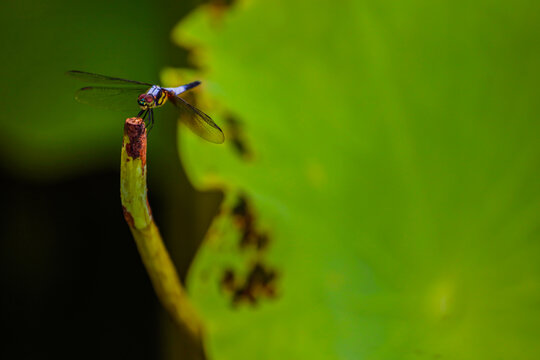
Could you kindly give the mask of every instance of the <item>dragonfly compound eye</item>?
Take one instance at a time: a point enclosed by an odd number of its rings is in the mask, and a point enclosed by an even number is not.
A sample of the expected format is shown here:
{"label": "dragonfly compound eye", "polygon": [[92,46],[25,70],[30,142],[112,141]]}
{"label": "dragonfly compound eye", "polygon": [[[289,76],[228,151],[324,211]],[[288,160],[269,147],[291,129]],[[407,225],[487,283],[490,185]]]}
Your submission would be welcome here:
{"label": "dragonfly compound eye", "polygon": [[143,105],[145,101],[145,94],[140,94],[142,95],[139,95],[138,99],[138,103],[141,105]]}
{"label": "dragonfly compound eye", "polygon": [[154,97],[151,95],[147,94],[144,98],[147,104],[152,104],[154,101]]}

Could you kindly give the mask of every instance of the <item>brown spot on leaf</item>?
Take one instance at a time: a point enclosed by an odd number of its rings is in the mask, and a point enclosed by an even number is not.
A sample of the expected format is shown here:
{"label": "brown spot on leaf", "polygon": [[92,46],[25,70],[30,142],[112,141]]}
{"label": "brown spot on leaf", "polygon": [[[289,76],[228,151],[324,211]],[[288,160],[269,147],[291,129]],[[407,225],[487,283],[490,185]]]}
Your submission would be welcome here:
{"label": "brown spot on leaf", "polygon": [[268,246],[271,239],[267,231],[261,230],[258,224],[256,214],[250,201],[246,195],[240,195],[230,212],[233,224],[238,228],[240,235],[238,243],[238,247],[243,250],[249,248],[256,250],[243,252],[247,256],[255,256],[256,261],[248,260],[252,264],[249,268],[247,275],[239,275],[230,268],[225,269],[220,281],[220,288],[233,297],[231,299],[233,307],[243,303],[255,305],[263,298],[275,298],[277,293],[276,287],[277,271],[269,266],[265,265],[263,261],[264,255],[264,251]]}
{"label": "brown spot on leaf", "polygon": [[248,212],[248,208],[246,196],[240,195],[238,198],[236,203],[232,210],[233,215],[243,217],[241,216],[246,216]]}
{"label": "brown spot on leaf", "polygon": [[235,287],[235,275],[233,270],[231,269],[226,269],[224,272],[221,282],[221,286],[223,290],[230,292],[234,291]]}
{"label": "brown spot on leaf", "polygon": [[215,21],[220,21],[225,13],[236,1],[237,0],[212,0],[209,2],[210,12],[212,16]]}
{"label": "brown spot on leaf", "polygon": [[221,283],[222,289],[233,294],[231,300],[233,306],[237,306],[243,303],[247,303],[255,306],[262,298],[274,298],[277,292],[276,287],[277,272],[259,262],[258,262],[253,265],[245,279],[238,279],[233,270],[227,269],[224,273]]}
{"label": "brown spot on leaf", "polygon": [[255,242],[258,250],[263,250],[266,248],[270,241],[269,235],[265,233],[260,233],[262,234],[258,234],[255,240],[257,240]]}
{"label": "brown spot on leaf", "polygon": [[252,152],[245,139],[243,127],[243,123],[235,117],[229,114],[225,119],[228,129],[227,133],[229,142],[233,147],[236,152],[242,159],[247,161],[252,160],[253,156]]}
{"label": "brown spot on leaf", "polygon": [[232,210],[233,220],[236,225],[239,229],[241,234],[239,244],[240,248],[246,248],[252,246],[259,250],[264,250],[270,242],[270,238],[268,234],[258,228],[255,213],[249,203],[246,196],[242,194],[238,199]]}

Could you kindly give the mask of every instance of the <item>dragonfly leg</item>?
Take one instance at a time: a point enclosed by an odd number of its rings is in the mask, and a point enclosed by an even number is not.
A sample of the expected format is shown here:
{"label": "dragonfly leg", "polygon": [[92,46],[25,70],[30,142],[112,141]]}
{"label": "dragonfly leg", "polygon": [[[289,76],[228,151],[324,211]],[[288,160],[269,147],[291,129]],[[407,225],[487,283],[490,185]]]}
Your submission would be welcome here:
{"label": "dragonfly leg", "polygon": [[[148,129],[151,122],[151,110],[149,109],[145,109],[147,110],[141,110],[138,115],[138,117],[143,119],[145,122],[145,127],[147,128],[147,132],[150,130]],[[146,117],[148,114],[148,119],[146,119]]]}
{"label": "dragonfly leg", "polygon": [[[144,121],[145,119],[145,123],[147,130],[147,134],[152,129],[154,122],[153,114],[153,110],[151,109],[145,109],[147,110],[142,110],[138,113],[137,117],[142,118]],[[146,117],[148,114],[148,121],[146,121]]]}
{"label": "dragonfly leg", "polygon": [[149,111],[149,126],[147,132],[148,134],[152,129],[154,125],[154,116],[153,111],[151,108]]}

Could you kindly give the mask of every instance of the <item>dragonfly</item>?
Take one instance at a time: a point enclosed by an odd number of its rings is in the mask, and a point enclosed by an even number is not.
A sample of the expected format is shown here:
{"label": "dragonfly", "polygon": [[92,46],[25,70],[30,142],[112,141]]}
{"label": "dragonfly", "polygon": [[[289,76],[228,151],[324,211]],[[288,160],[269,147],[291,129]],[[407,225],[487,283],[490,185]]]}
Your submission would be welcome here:
{"label": "dragonfly", "polygon": [[144,82],[129,80],[81,71],[74,70],[66,72],[67,75],[97,86],[83,87],[76,92],[75,99],[79,102],[109,109],[131,111],[135,110],[138,104],[140,110],[137,116],[146,119],[147,114],[151,130],[154,123],[154,109],[162,106],[168,101],[174,105],[178,110],[189,116],[181,117],[186,126],[197,135],[210,142],[220,144],[224,142],[224,134],[218,125],[206,114],[180,97],[179,95],[199,85],[201,81],[196,81],[173,88],[168,88]]}

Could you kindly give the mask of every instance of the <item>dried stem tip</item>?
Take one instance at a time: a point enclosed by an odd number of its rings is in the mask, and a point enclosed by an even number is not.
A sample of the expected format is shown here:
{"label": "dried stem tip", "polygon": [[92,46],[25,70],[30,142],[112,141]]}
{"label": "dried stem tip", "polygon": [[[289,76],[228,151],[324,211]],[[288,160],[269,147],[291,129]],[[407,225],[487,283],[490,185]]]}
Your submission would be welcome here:
{"label": "dried stem tip", "polygon": [[145,125],[143,119],[135,117],[136,118],[128,118],[125,123],[124,130],[124,134],[128,137],[129,141],[126,145],[126,151],[129,156],[134,159],[141,158],[143,167],[146,163],[146,151],[147,139]]}

